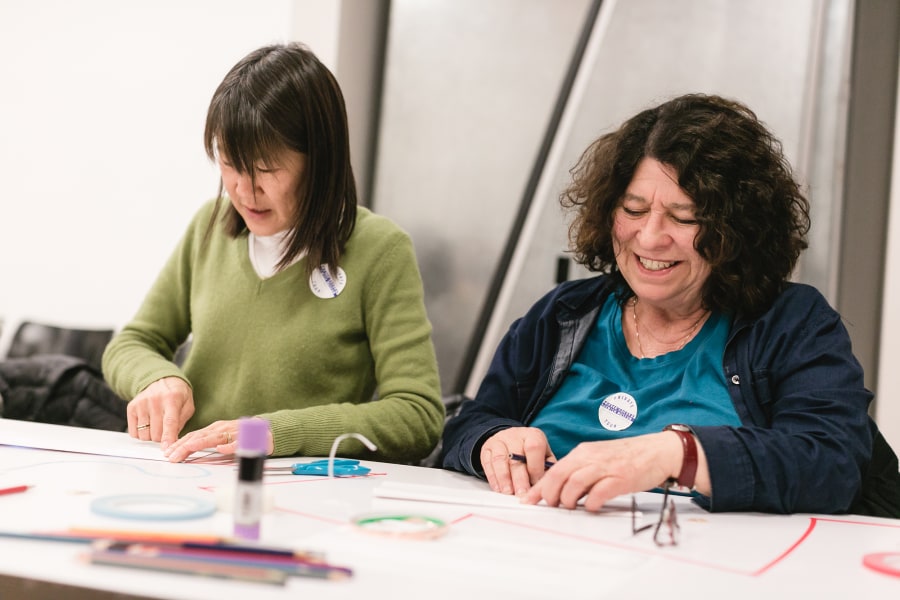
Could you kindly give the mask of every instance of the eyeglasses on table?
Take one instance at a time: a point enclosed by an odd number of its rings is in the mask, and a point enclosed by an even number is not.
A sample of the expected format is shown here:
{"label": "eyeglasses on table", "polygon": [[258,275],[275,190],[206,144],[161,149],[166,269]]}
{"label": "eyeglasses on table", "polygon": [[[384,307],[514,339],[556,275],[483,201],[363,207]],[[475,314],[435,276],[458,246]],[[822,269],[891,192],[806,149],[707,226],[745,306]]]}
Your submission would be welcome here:
{"label": "eyeglasses on table", "polygon": [[638,512],[636,498],[632,494],[631,505],[632,533],[636,535],[653,528],[653,541],[659,546],[674,546],[679,543],[680,531],[674,499],[670,497],[669,491],[674,482],[668,479],[663,485],[663,498],[657,523],[647,523],[638,527],[637,518]]}

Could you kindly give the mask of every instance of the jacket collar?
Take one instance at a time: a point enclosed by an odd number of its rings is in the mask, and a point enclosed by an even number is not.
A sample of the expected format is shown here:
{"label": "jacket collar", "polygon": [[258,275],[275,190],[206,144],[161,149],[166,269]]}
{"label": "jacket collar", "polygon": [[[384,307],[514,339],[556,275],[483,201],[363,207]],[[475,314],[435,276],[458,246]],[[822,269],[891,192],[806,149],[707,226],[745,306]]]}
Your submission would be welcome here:
{"label": "jacket collar", "polygon": [[600,275],[594,277],[566,282],[560,285],[559,293],[556,302],[561,320],[567,320],[580,317],[601,304],[614,289],[612,280],[606,275]]}

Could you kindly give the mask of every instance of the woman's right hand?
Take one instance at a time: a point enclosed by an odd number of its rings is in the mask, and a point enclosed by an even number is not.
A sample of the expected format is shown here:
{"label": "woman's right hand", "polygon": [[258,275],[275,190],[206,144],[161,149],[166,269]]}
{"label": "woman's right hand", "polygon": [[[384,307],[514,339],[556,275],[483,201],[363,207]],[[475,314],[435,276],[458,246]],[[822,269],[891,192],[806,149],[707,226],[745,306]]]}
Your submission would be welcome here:
{"label": "woman's right hand", "polygon": [[[493,490],[506,494],[523,495],[544,475],[546,461],[556,462],[544,433],[539,429],[531,427],[513,427],[501,431],[488,438],[481,447],[480,456],[481,464],[488,482]],[[512,453],[526,457],[525,463],[511,458]]]}
{"label": "woman's right hand", "polygon": [[135,396],[127,405],[128,434],[135,438],[160,442],[162,450],[166,450],[170,444],[176,441],[179,433],[194,412],[192,389],[185,380],[177,377],[165,377],[150,384]]}

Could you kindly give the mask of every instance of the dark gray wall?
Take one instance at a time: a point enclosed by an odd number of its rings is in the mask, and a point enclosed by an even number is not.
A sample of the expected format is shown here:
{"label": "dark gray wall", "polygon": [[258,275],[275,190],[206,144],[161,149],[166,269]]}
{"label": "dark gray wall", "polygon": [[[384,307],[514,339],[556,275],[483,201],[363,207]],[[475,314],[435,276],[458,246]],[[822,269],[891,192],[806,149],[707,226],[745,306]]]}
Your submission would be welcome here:
{"label": "dark gray wall", "polygon": [[867,384],[873,391],[877,391],[884,269],[893,151],[894,122],[897,103],[897,80],[900,43],[900,3],[893,0],[860,0],[856,5],[850,85],[844,195],[836,303],[853,338],[854,350],[865,370]]}
{"label": "dark gray wall", "polygon": [[[412,234],[421,264],[445,392],[460,391],[460,370],[526,188],[571,55],[591,2],[528,0],[437,0],[429,2],[394,0],[391,5],[373,196],[374,208],[398,221]],[[524,226],[525,239],[511,260],[482,349],[467,384],[472,393],[501,335],[517,316],[554,284],[557,257],[567,249],[565,221],[556,201],[572,166],[588,143],[638,110],[681,92],[706,92],[735,97],[749,104],[779,137],[800,178],[809,183],[814,210],[812,243],[795,278],[817,285],[833,302],[836,297],[841,225],[842,189],[853,8],[852,0],[757,0],[753,2],[722,2],[718,0],[605,0],[601,5],[583,65]]]}

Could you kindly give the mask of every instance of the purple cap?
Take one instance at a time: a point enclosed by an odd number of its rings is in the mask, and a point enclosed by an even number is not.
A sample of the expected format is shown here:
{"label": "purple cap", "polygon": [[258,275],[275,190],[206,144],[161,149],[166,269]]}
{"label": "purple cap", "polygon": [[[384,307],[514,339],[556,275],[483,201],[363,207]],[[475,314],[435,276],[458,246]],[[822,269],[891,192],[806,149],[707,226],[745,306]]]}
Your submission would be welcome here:
{"label": "purple cap", "polygon": [[267,420],[255,417],[244,417],[239,420],[238,431],[238,450],[254,453],[266,454],[268,450],[268,441],[269,423]]}

